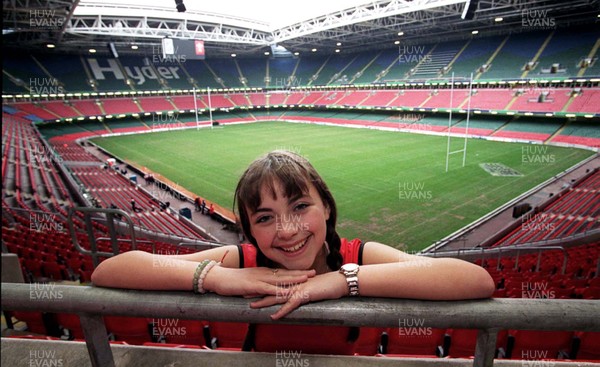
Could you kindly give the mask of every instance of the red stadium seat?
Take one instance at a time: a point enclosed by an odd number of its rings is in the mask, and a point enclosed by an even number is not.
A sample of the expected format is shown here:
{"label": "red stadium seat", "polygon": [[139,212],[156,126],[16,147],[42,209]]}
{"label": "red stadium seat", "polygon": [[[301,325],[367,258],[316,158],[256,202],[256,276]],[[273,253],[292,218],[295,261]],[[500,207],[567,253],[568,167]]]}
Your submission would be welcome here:
{"label": "red stadium seat", "polygon": [[256,324],[254,332],[254,350],[260,352],[267,352],[271,353],[280,352],[284,350],[299,351],[304,354],[325,354],[348,355],[354,354],[355,341],[358,336],[358,328],[333,326],[293,325],[278,325]]}
{"label": "red stadium seat", "polygon": [[569,356],[574,334],[573,332],[563,331],[542,331],[520,330],[511,330],[509,333],[508,351],[507,352],[511,359],[535,360],[548,359],[561,359]]}
{"label": "red stadium seat", "polygon": [[248,329],[248,324],[244,323],[228,322],[210,322],[209,325],[211,340],[209,346],[213,349],[227,348],[240,349],[242,348]]}
{"label": "red stadium seat", "polygon": [[66,273],[66,269],[64,265],[60,265],[56,263],[52,262],[42,263],[42,271],[45,276],[52,279],[57,280],[63,280],[68,279],[68,274]]}
{"label": "red stadium seat", "polygon": [[583,360],[600,361],[600,332],[581,332],[577,333],[572,353],[572,358],[576,360]]}
{"label": "red stadium seat", "polygon": [[582,294],[582,298],[587,299],[600,299],[600,288],[594,287],[589,287],[584,289],[583,290],[581,294]]}
{"label": "red stadium seat", "polygon": [[145,342],[152,342],[149,320],[145,318],[133,317],[109,316],[105,316],[104,319],[106,327],[108,333],[112,334],[116,341],[124,341],[130,344],[137,345],[141,345]]}
{"label": "red stadium seat", "polygon": [[[450,337],[447,355],[450,357],[461,358],[472,358],[475,352],[477,337],[479,330],[475,329],[449,329],[447,333]],[[500,358],[505,356],[505,350],[507,339],[507,331],[500,331],[497,336],[496,349],[496,357]]]}
{"label": "red stadium seat", "polygon": [[8,314],[20,321],[26,323],[27,327],[27,331],[37,334],[45,335],[49,335],[54,333],[49,324],[51,320],[49,315],[41,312],[19,311],[15,311]]}
{"label": "red stadium seat", "polygon": [[370,356],[377,354],[379,352],[381,345],[381,338],[384,328],[366,327],[361,327],[359,336],[355,344],[355,353],[359,355],[363,355]]}
{"label": "red stadium seat", "polygon": [[383,339],[382,354],[398,356],[415,356],[432,358],[438,356],[445,356],[447,349],[446,329],[441,329],[424,327],[422,328],[391,328],[387,329],[387,342],[385,335]]}
{"label": "red stadium seat", "polygon": [[59,313],[55,315],[55,316],[59,329],[62,331],[63,337],[67,337],[69,340],[78,339],[84,339],[84,336],[80,321],[79,316],[75,314]]}
{"label": "red stadium seat", "polygon": [[152,334],[155,339],[159,338],[170,344],[180,344],[202,346],[208,345],[205,340],[204,330],[207,325],[205,322],[197,320],[173,319],[152,319]]}

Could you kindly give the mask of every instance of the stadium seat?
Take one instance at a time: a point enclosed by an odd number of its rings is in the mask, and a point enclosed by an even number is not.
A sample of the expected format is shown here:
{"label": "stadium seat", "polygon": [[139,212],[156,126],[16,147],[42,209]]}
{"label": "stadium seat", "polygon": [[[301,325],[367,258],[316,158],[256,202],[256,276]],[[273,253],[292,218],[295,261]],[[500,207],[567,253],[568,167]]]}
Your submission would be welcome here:
{"label": "stadium seat", "polygon": [[574,333],[567,331],[543,331],[521,330],[510,330],[507,345],[507,357],[513,359],[533,360],[550,359],[563,359],[569,357]]}
{"label": "stadium seat", "polygon": [[577,360],[583,360],[600,361],[600,332],[578,332],[575,337],[572,351],[571,358]]}
{"label": "stadium seat", "polygon": [[64,280],[69,279],[66,269],[64,265],[60,265],[54,262],[47,262],[42,264],[42,271],[45,276],[52,279],[57,280]]}
{"label": "stadium seat", "polygon": [[[447,355],[452,358],[470,358],[474,357],[476,345],[477,337],[479,330],[475,329],[449,329],[447,333],[450,339],[449,342]],[[503,330],[497,334],[496,350],[495,354],[497,358],[503,358],[506,353],[507,331]]]}
{"label": "stadium seat", "polygon": [[9,312],[8,315],[13,317],[19,321],[24,322],[27,326],[27,331],[33,333],[43,335],[49,335],[51,336],[56,334],[55,321],[52,317],[52,315],[40,312],[20,311],[16,311],[12,312]]}
{"label": "stadium seat", "polygon": [[442,329],[423,327],[425,328],[388,328],[382,339],[382,347],[381,354],[388,355],[399,356],[424,357],[429,358],[446,356],[448,348],[448,339],[446,336],[446,329]]}
{"label": "stadium seat", "polygon": [[204,346],[208,345],[205,339],[205,328],[208,324],[202,321],[197,320],[175,319],[153,319],[153,325],[152,334],[154,339],[158,339],[170,344],[179,344],[200,346]]}
{"label": "stadium seat", "polygon": [[209,322],[210,342],[207,346],[213,349],[231,348],[234,349],[241,350],[248,331],[248,324],[244,323],[228,322]]}
{"label": "stadium seat", "polygon": [[115,341],[123,341],[129,344],[136,345],[141,345],[145,342],[153,342],[151,335],[151,327],[148,319],[136,317],[106,316],[105,315],[104,320],[108,334],[111,334]]}
{"label": "stadium seat", "polygon": [[[285,350],[299,351],[304,354],[322,354],[353,355],[356,340],[360,329],[351,327],[300,325],[277,325],[257,324],[251,326],[250,338],[254,339],[253,350],[259,352],[266,352],[273,353]],[[327,343],[323,342],[325,339]]]}
{"label": "stadium seat", "polygon": [[60,330],[62,335],[61,337],[69,340],[78,339],[82,340],[85,339],[81,325],[80,320],[78,315],[75,314],[59,313],[55,315],[56,321]]}
{"label": "stadium seat", "polygon": [[381,345],[381,336],[385,329],[384,328],[366,327],[361,327],[359,336],[356,341],[355,350],[355,354],[361,355],[372,356],[376,354],[380,351]]}
{"label": "stadium seat", "polygon": [[590,287],[583,289],[583,290],[581,294],[583,299],[600,299],[600,288],[594,287]]}

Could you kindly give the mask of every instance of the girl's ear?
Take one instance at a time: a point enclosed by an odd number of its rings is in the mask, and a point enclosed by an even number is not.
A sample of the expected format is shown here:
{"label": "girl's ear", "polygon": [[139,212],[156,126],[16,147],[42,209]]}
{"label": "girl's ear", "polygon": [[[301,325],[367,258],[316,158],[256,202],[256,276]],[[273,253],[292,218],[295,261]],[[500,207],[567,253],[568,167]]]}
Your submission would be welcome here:
{"label": "girl's ear", "polygon": [[327,205],[325,205],[325,217],[326,221],[329,220],[330,216],[330,211],[331,213],[330,207]]}

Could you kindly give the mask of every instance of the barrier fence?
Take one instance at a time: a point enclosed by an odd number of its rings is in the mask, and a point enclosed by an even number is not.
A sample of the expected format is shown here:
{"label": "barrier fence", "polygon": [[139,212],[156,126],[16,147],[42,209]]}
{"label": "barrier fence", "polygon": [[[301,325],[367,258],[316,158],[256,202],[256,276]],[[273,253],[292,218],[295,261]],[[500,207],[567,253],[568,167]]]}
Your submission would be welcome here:
{"label": "barrier fence", "polygon": [[[398,327],[401,320],[412,319],[423,321],[421,327],[475,329],[479,330],[474,358],[471,365],[478,367],[494,365],[497,331],[509,329],[532,330],[600,331],[600,304],[597,300],[521,299],[508,298],[458,301],[426,301],[360,297],[310,303],[302,306],[280,321],[274,322],[270,317],[277,307],[254,309],[249,308],[250,300],[239,297],[224,297],[213,294],[198,295],[190,292],[143,291],[111,289],[88,286],[47,285],[48,297],[41,297],[32,290],[39,290],[40,284],[2,283],[1,296],[2,310],[42,311],[47,312],[74,313],[79,315],[92,366],[115,366],[115,362],[103,320],[103,315],[170,318],[273,324],[272,323],[348,326]],[[252,353],[240,352],[225,356],[218,353],[210,356],[223,363],[223,357],[241,365],[258,357],[255,365],[259,366],[265,353]],[[370,357],[352,357],[351,361],[361,365],[382,365],[384,358]],[[330,365],[347,365],[349,360],[341,356],[336,356],[337,362]],[[3,362],[9,348],[13,343],[2,342]],[[122,356],[121,349],[116,348],[116,353]],[[320,356],[314,361],[321,361],[326,357]],[[132,347],[133,353],[140,347]]]}

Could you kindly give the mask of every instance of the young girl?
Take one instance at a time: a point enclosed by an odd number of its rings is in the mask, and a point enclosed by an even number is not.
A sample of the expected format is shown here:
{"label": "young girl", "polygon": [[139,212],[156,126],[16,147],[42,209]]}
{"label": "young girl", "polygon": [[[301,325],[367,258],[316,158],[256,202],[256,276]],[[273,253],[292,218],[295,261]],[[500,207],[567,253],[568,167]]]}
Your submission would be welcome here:
{"label": "young girl", "polygon": [[188,255],[156,255],[139,251],[127,252],[103,261],[92,274],[92,281],[96,286],[152,290],[193,290],[200,293],[211,292],[223,295],[263,297],[250,303],[250,307],[258,308],[281,304],[280,308],[272,315],[272,319],[280,319],[304,303],[347,296],[389,297],[431,300],[451,300],[485,298],[490,297],[494,290],[493,280],[483,268],[464,261],[448,258],[435,259],[407,254],[381,243],[341,239],[335,229],[337,216],[336,204],[327,186],[308,160],[296,154],[285,151],[274,151],[254,161],[240,179],[235,194],[235,203],[243,231],[250,244],[220,247]]}

